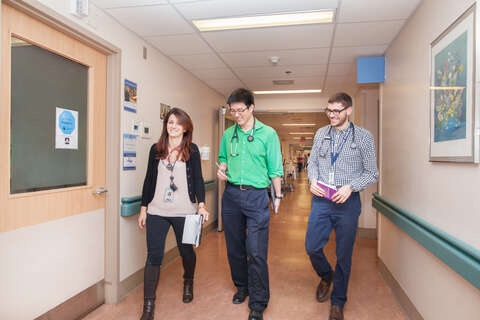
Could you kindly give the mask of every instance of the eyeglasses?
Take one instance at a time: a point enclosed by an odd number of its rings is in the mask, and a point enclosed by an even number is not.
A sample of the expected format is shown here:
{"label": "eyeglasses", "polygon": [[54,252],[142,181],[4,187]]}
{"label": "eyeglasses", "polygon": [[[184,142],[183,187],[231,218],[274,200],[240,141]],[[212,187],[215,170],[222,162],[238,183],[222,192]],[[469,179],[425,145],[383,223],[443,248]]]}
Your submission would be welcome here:
{"label": "eyeglasses", "polygon": [[332,115],[330,114],[335,114],[333,115],[337,116],[342,112],[348,108],[349,107],[345,107],[341,109],[336,109],[332,110],[327,108],[324,109],[325,114],[328,116]]}
{"label": "eyeglasses", "polygon": [[240,109],[235,109],[237,110],[229,108],[229,110],[230,114],[234,115],[236,114],[240,114],[246,111],[249,107],[247,107]]}

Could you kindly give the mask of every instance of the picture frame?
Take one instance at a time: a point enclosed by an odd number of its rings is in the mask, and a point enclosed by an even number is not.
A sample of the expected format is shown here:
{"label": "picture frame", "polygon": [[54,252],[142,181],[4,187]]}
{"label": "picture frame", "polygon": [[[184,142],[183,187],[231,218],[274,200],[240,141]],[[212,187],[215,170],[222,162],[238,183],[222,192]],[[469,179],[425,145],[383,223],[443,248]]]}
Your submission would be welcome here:
{"label": "picture frame", "polygon": [[160,106],[160,119],[163,120],[164,120],[165,117],[171,109],[171,106],[167,105],[168,104],[161,103]]}
{"label": "picture frame", "polygon": [[463,162],[478,163],[478,138],[475,134],[476,113],[475,96],[476,66],[476,49],[475,45],[476,39],[475,29],[476,19],[476,6],[474,5],[466,11],[434,40],[430,46],[430,150],[429,161]]}

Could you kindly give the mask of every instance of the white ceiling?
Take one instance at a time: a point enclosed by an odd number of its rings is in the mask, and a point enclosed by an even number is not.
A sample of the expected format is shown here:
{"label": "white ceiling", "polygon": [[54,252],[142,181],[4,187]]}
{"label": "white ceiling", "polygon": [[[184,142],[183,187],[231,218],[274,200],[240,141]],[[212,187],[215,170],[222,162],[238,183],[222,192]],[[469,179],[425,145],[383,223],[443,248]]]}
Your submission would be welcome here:
{"label": "white ceiling", "polygon": [[[326,92],[339,88],[355,86],[355,58],[361,56],[372,56],[383,55],[386,49],[418,5],[422,0],[231,0],[92,0],[96,5],[182,66],[219,93],[228,96],[233,89],[243,86],[253,90],[294,89],[322,89]],[[191,23],[191,19],[200,19],[315,10],[336,9],[334,23],[224,31],[199,32]],[[294,79],[293,85],[273,85],[272,80]],[[273,66],[269,59],[272,55],[280,58],[277,65]]]}

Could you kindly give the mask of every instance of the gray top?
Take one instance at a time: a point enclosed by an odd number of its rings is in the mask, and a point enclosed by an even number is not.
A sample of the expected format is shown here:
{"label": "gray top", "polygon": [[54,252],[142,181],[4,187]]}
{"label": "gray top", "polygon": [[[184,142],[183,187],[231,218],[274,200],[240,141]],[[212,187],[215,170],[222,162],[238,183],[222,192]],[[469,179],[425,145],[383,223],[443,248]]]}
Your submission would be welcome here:
{"label": "gray top", "polygon": [[162,216],[173,217],[179,216],[183,217],[189,214],[193,214],[197,212],[197,208],[191,201],[189,197],[186,173],[186,166],[185,162],[177,161],[173,170],[174,182],[178,189],[173,194],[173,201],[165,201],[165,195],[166,191],[170,184],[170,171],[164,166],[167,164],[166,160],[160,160],[158,166],[158,173],[155,191],[153,199],[148,205],[147,211],[149,214]]}
{"label": "gray top", "polygon": [[354,126],[354,130],[348,128],[343,130],[337,130],[329,125],[317,130],[313,143],[312,149],[308,163],[308,176],[310,180],[313,179],[321,181],[325,183],[329,183],[329,173],[331,166],[331,141],[329,137],[334,140],[334,153],[337,153],[343,141],[346,134],[349,134],[339,155],[334,165],[334,186],[341,186],[350,184],[352,191],[361,191],[378,180],[378,172],[374,141],[370,132],[358,126]]}

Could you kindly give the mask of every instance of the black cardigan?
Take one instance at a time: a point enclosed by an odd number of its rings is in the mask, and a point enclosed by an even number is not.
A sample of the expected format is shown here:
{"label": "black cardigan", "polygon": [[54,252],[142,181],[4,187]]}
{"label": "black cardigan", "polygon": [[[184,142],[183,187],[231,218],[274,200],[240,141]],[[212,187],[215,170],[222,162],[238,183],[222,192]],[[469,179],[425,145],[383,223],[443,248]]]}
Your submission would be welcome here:
{"label": "black cardigan", "polygon": [[[199,147],[193,143],[191,143],[190,152],[190,157],[186,164],[186,172],[189,196],[192,203],[198,202],[199,203],[205,201],[205,190],[204,181],[202,175]],[[156,144],[153,144],[150,150],[147,171],[143,186],[141,206],[147,206],[152,201],[155,193],[158,171],[159,159],[156,159],[157,152],[156,151]]]}

